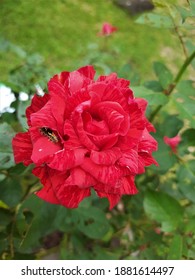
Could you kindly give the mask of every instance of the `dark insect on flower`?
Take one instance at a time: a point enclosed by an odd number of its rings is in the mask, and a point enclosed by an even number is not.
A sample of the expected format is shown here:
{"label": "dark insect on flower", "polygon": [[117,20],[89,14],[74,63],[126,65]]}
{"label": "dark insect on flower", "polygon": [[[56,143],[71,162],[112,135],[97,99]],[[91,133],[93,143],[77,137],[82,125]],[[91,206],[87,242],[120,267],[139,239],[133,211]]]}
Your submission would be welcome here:
{"label": "dark insect on flower", "polygon": [[47,137],[48,137],[49,140],[55,143],[59,142],[58,141],[58,138],[51,129],[46,127],[42,127],[41,129],[40,127],[40,132]]}

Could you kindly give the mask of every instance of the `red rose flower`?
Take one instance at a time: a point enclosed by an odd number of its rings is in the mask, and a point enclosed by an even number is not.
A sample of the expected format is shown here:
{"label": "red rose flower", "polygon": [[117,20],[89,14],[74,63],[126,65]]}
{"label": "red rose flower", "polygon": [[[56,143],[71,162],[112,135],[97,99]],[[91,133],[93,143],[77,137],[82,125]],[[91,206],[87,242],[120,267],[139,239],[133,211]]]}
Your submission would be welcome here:
{"label": "red rose flower", "polygon": [[103,36],[108,36],[112,34],[113,32],[117,31],[117,28],[113,26],[109,23],[105,22],[102,26],[101,32],[98,33],[98,35]]}
{"label": "red rose flower", "polygon": [[177,147],[181,140],[181,138],[178,134],[177,136],[170,138],[166,136],[164,136],[164,140],[165,144],[169,145],[173,152],[173,153],[177,153]]}
{"label": "red rose flower", "polygon": [[95,72],[92,66],[87,66],[72,72],[63,72],[53,77],[48,84],[48,93],[42,97],[35,95],[26,111],[29,128],[27,132],[17,134],[13,139],[13,150],[16,163],[23,162],[26,166],[32,163],[34,164],[33,174],[40,178],[43,188],[35,194],[50,203],[60,204],[70,208],[75,208],[85,197],[89,196],[92,187],[99,197],[107,197],[110,203],[110,209],[116,205],[122,195],[135,195],[137,191],[134,181],[136,175],[144,172],[144,167],[156,163],[152,156],[152,152],[157,149],[157,143],[149,133],[155,129],[145,116],[145,111],[147,103],[144,99],[134,98],[133,93],[129,86],[129,81],[119,78],[114,73],[107,76],[100,76],[95,82],[94,78]]}

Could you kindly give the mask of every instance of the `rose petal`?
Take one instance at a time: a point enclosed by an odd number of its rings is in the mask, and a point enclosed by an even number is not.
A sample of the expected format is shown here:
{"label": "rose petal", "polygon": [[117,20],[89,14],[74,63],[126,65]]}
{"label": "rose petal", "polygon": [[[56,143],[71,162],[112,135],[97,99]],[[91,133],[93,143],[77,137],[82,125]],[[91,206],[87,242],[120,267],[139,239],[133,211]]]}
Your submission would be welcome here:
{"label": "rose petal", "polygon": [[134,176],[127,176],[122,178],[121,178],[118,183],[119,185],[120,183],[120,194],[123,195],[134,195],[138,193],[138,191],[135,185],[134,180]]}
{"label": "rose petal", "polygon": [[98,121],[92,118],[91,114],[87,112],[84,112],[82,115],[84,126],[84,130],[89,133],[92,134],[98,135],[102,135],[109,134],[109,129],[105,121]]}
{"label": "rose petal", "polygon": [[70,121],[68,120],[66,120],[64,126],[64,141],[65,139],[64,145],[65,149],[81,148],[81,144],[77,135],[76,134],[74,129]]}
{"label": "rose petal", "polygon": [[82,149],[68,150],[64,149],[54,154],[53,157],[52,161],[47,165],[52,168],[60,171],[64,171],[68,169],[73,168],[77,166],[82,164],[84,160],[85,155],[87,152],[87,150],[86,149]]}
{"label": "rose petal", "polygon": [[52,97],[58,96],[63,99],[66,100],[67,96],[69,95],[68,84],[69,72],[64,71],[59,74],[52,77],[48,83],[48,87],[49,93],[50,93]]}
{"label": "rose petal", "polygon": [[126,80],[122,78],[118,78],[116,73],[112,73],[106,76],[100,76],[97,80],[97,82],[102,81],[100,82],[104,81],[103,82],[111,84],[116,86],[120,88],[121,86],[121,88],[125,88],[129,86],[130,85],[130,81]]}
{"label": "rose petal", "polygon": [[81,188],[86,188],[91,187],[97,183],[97,181],[91,175],[87,173],[82,169],[78,167],[76,167],[72,169],[71,168],[70,175],[65,182],[66,185],[76,185]]}
{"label": "rose petal", "polygon": [[147,130],[148,129],[144,129],[141,139],[140,143],[139,141],[138,151],[141,152],[146,152],[150,153],[157,150],[157,144],[158,144],[156,140],[151,136]]}
{"label": "rose petal", "polygon": [[33,148],[30,135],[29,132],[25,132],[27,133],[19,133],[13,138],[12,143],[14,158],[15,162],[18,163],[23,162],[24,165],[27,166],[32,163],[31,156]]}
{"label": "rose petal", "polygon": [[47,127],[53,130],[57,130],[57,123],[55,118],[53,117],[51,108],[52,106],[51,100],[49,100],[40,110],[35,113],[31,114],[31,116],[30,117],[32,126],[37,127]]}
{"label": "rose petal", "polygon": [[97,146],[91,141],[86,132],[84,129],[83,121],[80,112],[75,112],[74,115],[72,122],[76,132],[79,138],[81,145],[82,145],[88,149],[91,150],[98,150]]}
{"label": "rose petal", "polygon": [[31,126],[31,118],[30,120],[31,114],[32,114],[38,111],[49,101],[50,97],[50,95],[48,94],[46,94],[43,96],[34,95],[32,99],[31,104],[26,110],[26,114],[27,120],[28,125]]}
{"label": "rose petal", "polygon": [[90,196],[90,188],[85,188],[81,189],[77,186],[66,186],[65,182],[66,182],[67,177],[69,176],[68,172],[62,172],[55,170],[51,169],[47,167],[47,178],[43,177],[42,183],[43,181],[44,184],[44,179],[49,180],[56,197],[59,202],[58,203],[66,207],[70,208],[74,208],[78,207],[78,205],[85,197]]}
{"label": "rose petal", "polygon": [[102,96],[102,101],[110,101],[115,102],[120,104],[122,108],[126,111],[128,110],[128,104],[126,99],[124,95],[119,88],[113,87],[113,85],[108,85],[105,90]]}
{"label": "rose petal", "polygon": [[43,185],[44,185],[43,188],[35,193],[38,197],[50,203],[57,204],[59,204],[60,203],[56,196],[52,186],[52,184],[49,176],[48,167],[46,166],[42,167],[35,167],[32,171],[33,174],[38,177]]}
{"label": "rose petal", "polygon": [[165,135],[163,139],[165,144],[170,146],[171,150],[172,148],[173,153],[177,153],[177,147],[180,142],[181,142],[181,138],[180,135],[176,135],[175,137],[170,138],[166,136]]}
{"label": "rose petal", "polygon": [[88,133],[87,134],[89,139],[91,139],[92,143],[93,143],[97,146],[94,147],[99,147],[93,150],[98,150],[98,148],[101,149],[109,149],[115,145],[117,143],[118,139],[118,133],[116,133],[105,135],[92,135]]}
{"label": "rose petal", "polygon": [[44,136],[40,136],[37,140],[33,145],[33,150],[31,158],[34,163],[36,164],[49,163],[52,159],[54,154],[60,150],[61,150],[61,146],[58,144],[51,142],[48,138]]}
{"label": "rose petal", "polygon": [[65,112],[65,117],[66,119],[71,117],[71,115],[77,107],[78,106],[83,103],[90,100],[90,96],[88,91],[84,90],[80,91],[75,92],[73,96],[69,96],[67,100],[67,103],[68,105]]}
{"label": "rose petal", "polygon": [[90,158],[94,163],[102,165],[113,165],[121,156],[122,155],[120,149],[116,147],[111,148],[113,149],[108,149],[103,151],[97,152],[99,151],[91,151]]}
{"label": "rose petal", "polygon": [[153,164],[157,166],[158,166],[158,165],[157,161],[153,158],[151,154],[146,152],[139,152],[138,157],[138,174],[144,173],[145,171],[145,166],[148,166]]}
{"label": "rose petal", "polygon": [[138,170],[138,154],[137,150],[131,149],[129,149],[129,151],[122,153],[122,155],[120,159],[119,158],[118,163],[122,166],[127,166],[131,172],[132,173],[137,174]]}
{"label": "rose petal", "polygon": [[91,195],[90,190],[90,188],[80,188],[77,186],[64,186],[64,185],[62,182],[58,187],[57,193],[56,194],[62,205],[68,208],[77,208],[79,203],[86,197],[90,196]]}
{"label": "rose petal", "polygon": [[127,132],[129,128],[130,124],[130,121],[129,116],[118,103],[114,102],[106,101],[99,103],[93,107],[93,111],[98,113],[97,114],[102,117],[100,118],[106,121],[110,129],[110,133],[119,133],[119,134],[124,136]]}
{"label": "rose petal", "polygon": [[121,197],[122,196],[117,194],[113,194],[105,193],[100,191],[96,191],[98,196],[101,198],[102,198],[106,197],[109,201],[110,206],[109,209],[111,210],[119,201]]}
{"label": "rose petal", "polygon": [[78,69],[78,72],[85,76],[86,77],[92,80],[93,80],[95,75],[95,71],[93,67],[94,66],[88,65],[83,67],[82,67]]}
{"label": "rose petal", "polygon": [[95,179],[104,184],[106,184],[114,186],[116,183],[116,182],[120,177],[123,173],[123,171],[118,168],[114,165],[109,166],[99,165],[95,164],[90,158],[85,158],[85,159],[81,165],[80,166],[81,168],[93,176]]}

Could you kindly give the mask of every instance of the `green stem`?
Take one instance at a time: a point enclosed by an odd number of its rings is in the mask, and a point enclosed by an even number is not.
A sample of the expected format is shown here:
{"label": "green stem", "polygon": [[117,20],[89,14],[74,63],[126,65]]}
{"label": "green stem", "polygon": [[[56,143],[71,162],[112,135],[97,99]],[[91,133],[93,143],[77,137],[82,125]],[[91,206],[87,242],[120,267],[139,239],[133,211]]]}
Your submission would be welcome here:
{"label": "green stem", "polygon": [[180,80],[183,74],[188,66],[193,60],[195,57],[195,50],[185,61],[183,65],[177,75],[174,81],[175,84],[177,84]]}
{"label": "green stem", "polygon": [[187,68],[192,61],[195,57],[195,50],[185,61],[175,78],[172,84],[168,86],[170,87],[166,90],[165,89],[165,94],[168,95],[170,95],[173,91],[177,85],[184,73]]}
{"label": "green stem", "polygon": [[[164,90],[164,94],[168,96],[171,94],[181,79],[185,71],[190,64],[193,60],[195,57],[195,50],[185,61],[181,68],[180,69],[172,83],[170,84],[166,90]],[[151,115],[150,118],[151,123],[153,120],[159,112],[163,106],[161,105],[159,105],[156,109]]]}

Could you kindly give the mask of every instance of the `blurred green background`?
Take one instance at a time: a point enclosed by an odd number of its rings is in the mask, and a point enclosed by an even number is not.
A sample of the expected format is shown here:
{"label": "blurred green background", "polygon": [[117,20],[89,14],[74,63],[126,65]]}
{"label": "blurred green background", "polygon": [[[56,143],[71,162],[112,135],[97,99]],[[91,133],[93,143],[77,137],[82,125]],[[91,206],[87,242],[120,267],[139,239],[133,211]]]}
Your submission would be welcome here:
{"label": "blurred green background", "polygon": [[[96,46],[103,47],[103,39],[97,35],[104,21],[109,22],[113,25],[118,27],[118,32],[114,34],[108,44],[108,48],[114,52],[114,60],[110,62],[113,71],[118,71],[123,64],[129,63],[136,68],[143,78],[149,77],[153,75],[152,66],[152,62],[158,59],[169,61],[171,65],[179,64],[183,57],[182,51],[179,45],[178,39],[175,39],[175,35],[167,29],[157,29],[150,26],[135,24],[136,15],[132,16],[127,13],[114,4],[112,0],[102,0],[98,1],[88,0],[63,0],[49,1],[41,0],[36,1],[30,0],[1,0],[0,3],[0,38],[3,38],[20,47],[29,54],[38,53],[45,59],[45,64],[51,74],[64,70],[72,70],[80,66],[89,61],[90,52],[92,57],[92,63],[95,59]],[[21,59],[14,53],[10,51],[4,53],[0,53],[0,66],[1,80],[6,81],[9,71],[16,65],[21,63]],[[169,3],[178,2],[175,0],[169,1]],[[117,53],[117,49],[120,49],[120,54]]]}

